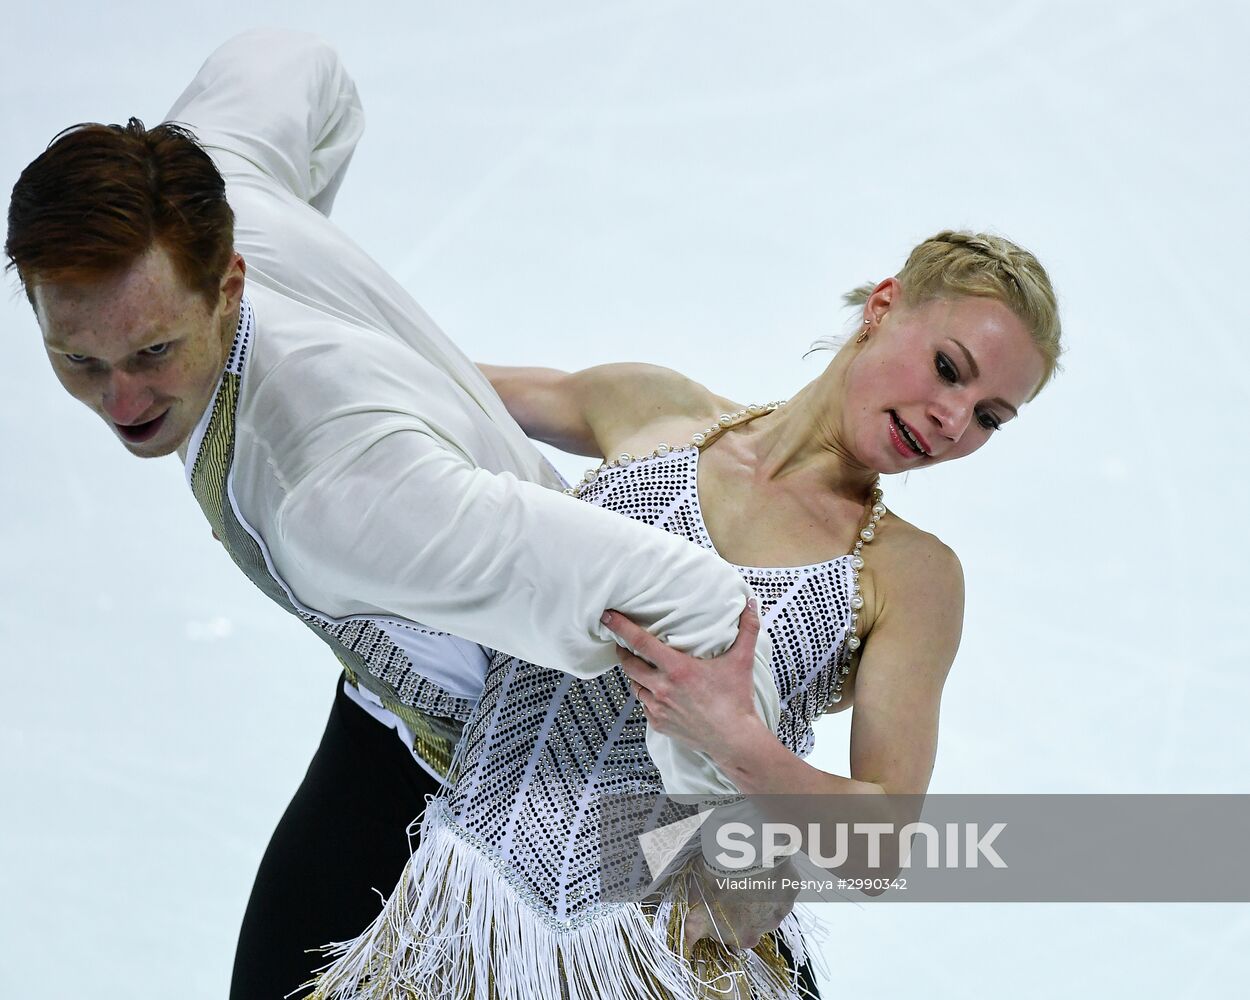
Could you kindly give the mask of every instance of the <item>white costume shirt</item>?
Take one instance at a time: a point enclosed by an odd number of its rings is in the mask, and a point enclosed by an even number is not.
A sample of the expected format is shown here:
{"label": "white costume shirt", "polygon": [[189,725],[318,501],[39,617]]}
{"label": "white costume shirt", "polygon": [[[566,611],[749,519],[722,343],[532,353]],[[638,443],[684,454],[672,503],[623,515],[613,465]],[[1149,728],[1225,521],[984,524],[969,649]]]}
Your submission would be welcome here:
{"label": "white costume shirt", "polygon": [[[262,539],[278,578],[299,603],[333,620],[355,615],[392,616],[585,678],[613,666],[615,637],[599,622],[603,609],[615,608],[683,651],[706,657],[730,647],[750,588],[728,564],[690,542],[561,494],[557,477],[509,415],[485,377],[441,332],[402,288],[326,218],[364,125],[354,84],[331,47],[310,36],[258,30],[235,38],[212,55],[168,115],[192,128],[223,173],[236,219],[235,245],[246,261],[247,294],[255,312],[255,339],[242,383],[231,485],[235,509]],[[657,735],[650,747],[670,792],[723,793],[734,789],[708,759]],[[480,693],[486,659],[448,637],[446,668],[432,679],[458,693]],[[757,709],[771,726],[778,720],[778,700],[762,636],[755,663]]]}

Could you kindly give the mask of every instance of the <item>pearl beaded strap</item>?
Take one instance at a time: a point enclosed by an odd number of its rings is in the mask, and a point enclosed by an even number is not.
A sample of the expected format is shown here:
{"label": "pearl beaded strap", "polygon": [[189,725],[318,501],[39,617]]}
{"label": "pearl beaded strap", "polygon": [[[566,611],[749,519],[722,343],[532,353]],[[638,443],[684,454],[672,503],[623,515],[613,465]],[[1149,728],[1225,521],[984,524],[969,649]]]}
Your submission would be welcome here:
{"label": "pearl beaded strap", "polygon": [[[859,572],[865,564],[862,555],[863,547],[874,539],[878,523],[887,510],[882,502],[883,492],[875,483],[870,496],[870,511],[867,525],[859,533],[851,554],[852,580],[851,613],[851,627],[846,641],[848,649],[852,655],[862,644],[858,634],[859,613],[865,604],[860,589]],[[851,656],[848,655],[835,677],[834,687],[830,700],[831,705],[839,703],[842,699],[842,688],[851,670]]]}
{"label": "pearl beaded strap", "polygon": [[[859,612],[865,604],[860,590],[859,572],[864,566],[863,547],[874,539],[878,523],[887,510],[882,501],[883,493],[877,482],[871,490],[868,522],[860,532],[850,555],[852,568],[851,625],[846,644],[852,654],[860,648],[862,642],[858,635]],[[714,425],[692,435],[691,444],[700,451],[725,431],[757,417],[774,411],[785,404],[785,399],[764,404],[752,404],[733,413],[722,414]],[[648,455],[635,455],[623,453],[613,460],[605,460],[600,466],[586,471],[580,483],[563,491],[568,495],[577,496],[606,469],[627,466],[634,462],[668,455],[673,449],[666,443],[661,443]],[[842,699],[842,689],[851,670],[850,655],[836,673],[829,705],[838,704]]]}
{"label": "pearl beaded strap", "polygon": [[[753,404],[732,414],[724,414],[719,417],[717,423],[692,436],[691,443],[701,450],[716,436],[728,429],[775,410],[786,403],[784,401],[776,401],[766,404]],[[613,460],[606,460],[598,467],[586,471],[581,481],[576,485],[564,490],[567,495],[578,496],[586,485],[592,482],[606,469],[626,466],[634,462],[668,455],[673,449],[666,443],[662,443],[648,455],[634,455],[623,453]]]}

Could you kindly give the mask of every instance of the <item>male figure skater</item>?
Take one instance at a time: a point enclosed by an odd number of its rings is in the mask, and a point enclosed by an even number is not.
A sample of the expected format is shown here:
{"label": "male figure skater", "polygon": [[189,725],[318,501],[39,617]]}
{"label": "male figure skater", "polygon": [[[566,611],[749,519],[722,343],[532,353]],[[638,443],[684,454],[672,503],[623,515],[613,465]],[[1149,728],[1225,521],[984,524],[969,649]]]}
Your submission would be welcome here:
{"label": "male figure skater", "polygon": [[[480,372],[438,330],[406,292],[336,228],[327,217],[364,123],[355,88],[332,49],[312,37],[252,31],[214,52],[169,114],[195,133],[168,126],[85,126],[64,133],[24,171],[12,193],[6,251],[34,308],[53,369],[68,392],[100,415],[127,450],[143,458],[179,453],[191,488],[217,537],[249,579],[323,638],[346,668],[325,737],[262,862],[241,932],[231,996],[277,998],[296,988],[319,960],[304,949],[355,934],[378,910],[373,887],[390,890],[408,854],[404,832],[445,770],[460,727],[480,690],[488,647],[585,676],[613,665],[615,638],[599,621],[604,608],[615,608],[692,655],[713,656],[730,647],[749,591],[739,575],[708,551],[559,493],[559,480],[526,439]],[[728,790],[709,763],[657,736],[656,759],[673,789]],[[777,707],[763,642],[755,661],[757,701],[766,718]]]}

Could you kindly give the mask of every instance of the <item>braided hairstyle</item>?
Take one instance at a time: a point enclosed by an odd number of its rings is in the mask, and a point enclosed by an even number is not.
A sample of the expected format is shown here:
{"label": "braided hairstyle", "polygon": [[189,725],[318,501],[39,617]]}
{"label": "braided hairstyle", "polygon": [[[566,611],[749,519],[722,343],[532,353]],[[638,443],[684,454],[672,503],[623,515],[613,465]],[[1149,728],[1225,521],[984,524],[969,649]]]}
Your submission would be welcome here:
{"label": "braided hairstyle", "polygon": [[[1062,349],[1061,330],[1055,293],[1045,270],[1033,254],[1000,236],[965,231],[945,230],[922,242],[913,249],[901,271],[897,275],[907,303],[917,305],[933,299],[957,296],[974,296],[994,299],[1004,304],[1023,321],[1045,361],[1044,375],[1031,397],[1035,397],[1055,374]],[[865,304],[876,285],[870,282],[857,287],[843,297],[848,306]]]}

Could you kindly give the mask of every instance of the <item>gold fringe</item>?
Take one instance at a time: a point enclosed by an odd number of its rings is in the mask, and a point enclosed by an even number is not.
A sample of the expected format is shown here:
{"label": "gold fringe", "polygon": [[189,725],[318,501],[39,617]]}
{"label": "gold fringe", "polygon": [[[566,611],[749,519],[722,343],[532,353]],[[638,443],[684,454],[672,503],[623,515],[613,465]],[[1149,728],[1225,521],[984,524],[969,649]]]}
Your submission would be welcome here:
{"label": "gold fringe", "polygon": [[802,962],[802,944],[792,915],[782,931],[765,935],[754,949],[738,952],[716,941],[701,940],[686,952],[684,938],[691,874],[686,870],[673,877],[661,896],[650,897],[630,914],[630,904],[589,924],[563,931],[549,924],[537,910],[517,896],[492,859],[461,838],[450,818],[427,810],[420,845],[379,917],[358,938],[323,949],[334,958],[313,983],[308,1000],[549,1000],[598,997],[619,1000],[798,1000],[798,975],[778,946],[782,935]]}

